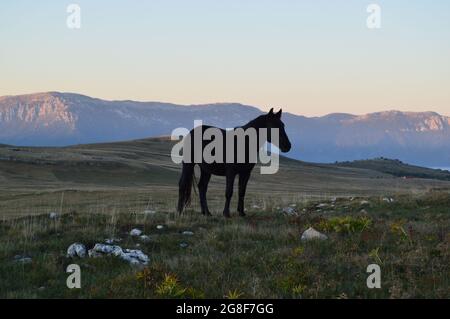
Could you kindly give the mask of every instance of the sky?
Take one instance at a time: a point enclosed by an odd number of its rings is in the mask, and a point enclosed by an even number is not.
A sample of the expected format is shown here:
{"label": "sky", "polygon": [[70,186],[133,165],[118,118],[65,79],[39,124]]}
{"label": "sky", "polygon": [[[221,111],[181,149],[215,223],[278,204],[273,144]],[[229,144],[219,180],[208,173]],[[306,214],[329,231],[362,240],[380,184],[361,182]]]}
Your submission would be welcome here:
{"label": "sky", "polygon": [[[450,0],[398,0],[381,1],[343,0],[317,0],[305,1],[283,0],[230,0],[224,1],[202,0],[81,0],[77,1],[17,0],[0,2],[0,96],[50,91],[74,92],[109,100],[124,99],[192,104],[220,102],[237,102],[257,106],[266,111],[275,106],[296,114],[315,116],[336,112],[359,114],[393,109],[407,111],[434,111],[450,116]],[[81,29],[67,28],[67,6],[75,2],[81,9]],[[367,28],[367,6],[372,3],[379,4],[381,28]]]}

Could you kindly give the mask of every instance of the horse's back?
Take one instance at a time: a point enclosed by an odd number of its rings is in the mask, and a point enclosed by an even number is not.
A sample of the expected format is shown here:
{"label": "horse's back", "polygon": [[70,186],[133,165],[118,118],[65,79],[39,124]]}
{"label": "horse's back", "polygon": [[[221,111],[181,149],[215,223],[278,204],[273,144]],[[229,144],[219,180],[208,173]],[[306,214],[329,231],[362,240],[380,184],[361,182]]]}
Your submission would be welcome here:
{"label": "horse's back", "polygon": [[[243,171],[247,171],[252,170],[256,163],[244,162],[246,163],[237,163],[236,159],[233,163],[227,163],[226,158],[226,141],[227,131],[223,129],[212,126],[205,125],[201,125],[196,127],[190,131],[190,145],[191,149],[190,158],[191,162],[199,165],[202,171],[205,171],[211,174],[221,176],[225,176],[229,170],[239,173]],[[215,160],[211,161],[205,161],[203,154],[205,147],[209,144],[213,142],[213,140],[205,139],[203,137],[206,130],[211,128],[217,129],[222,135],[222,141],[223,153],[222,151],[223,158],[218,161]],[[201,134],[201,153],[200,162],[196,161],[195,160],[194,152],[200,149],[194,145],[200,141],[196,141],[196,136]],[[235,156],[237,151],[235,150]]]}

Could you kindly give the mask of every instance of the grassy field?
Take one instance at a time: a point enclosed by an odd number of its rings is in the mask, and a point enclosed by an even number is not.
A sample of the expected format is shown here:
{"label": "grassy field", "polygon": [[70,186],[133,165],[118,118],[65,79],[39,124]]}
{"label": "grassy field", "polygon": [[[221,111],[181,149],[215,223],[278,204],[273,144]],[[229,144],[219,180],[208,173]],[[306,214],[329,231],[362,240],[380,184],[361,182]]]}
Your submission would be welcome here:
{"label": "grassy field", "polygon": [[[53,148],[0,147],[0,298],[265,298],[449,298],[450,182],[429,178],[440,172],[420,168],[421,178],[401,178],[398,170],[415,170],[400,164],[357,163],[357,167],[308,163],[282,158],[279,173],[272,176],[253,173],[246,198],[247,218],[240,218],[232,211],[233,218],[226,220],[221,216],[224,198],[224,180],[213,177],[208,198],[213,217],[207,218],[200,215],[198,202],[195,198],[187,214],[180,217],[175,212],[179,167],[171,162],[169,154],[171,143],[164,139],[147,139],[138,141]],[[71,243],[80,242],[89,248],[112,237],[121,238],[120,247],[140,249],[151,258],[147,266],[132,266],[116,257],[86,258],[66,258],[66,250]],[[73,263],[79,264],[82,272],[82,289],[66,288],[66,266]],[[373,262],[381,266],[381,289],[368,289],[366,285],[366,267]],[[301,234],[311,226],[327,235],[328,240],[305,242],[300,240]],[[151,238],[147,243],[128,235],[132,228],[140,229]],[[23,257],[31,258],[27,264],[17,260]],[[292,215],[281,212],[287,208],[296,212]],[[193,236],[182,235],[182,231],[193,231]],[[48,216],[55,211],[59,216],[53,219]],[[236,208],[235,197],[231,207]],[[156,214],[144,213],[151,210]]]}
{"label": "grassy field", "polygon": [[[220,216],[206,218],[191,210],[183,217],[162,211],[149,216],[140,211],[133,213],[117,213],[108,210],[103,213],[75,212],[65,214],[56,219],[50,219],[48,215],[31,216],[3,221],[0,225],[0,297],[9,298],[189,298],[450,298],[449,217],[450,197],[448,193],[431,193],[420,196],[397,196],[391,204],[379,197],[368,198],[366,203],[360,198],[338,198],[332,201],[303,201],[290,204],[299,214],[290,216],[282,213],[275,202],[265,202],[265,208],[251,208],[247,218],[234,218],[226,220]],[[121,247],[134,249],[138,245],[150,258],[150,263],[145,267],[132,266],[116,257],[87,258],[69,258],[65,256],[67,247],[74,242],[84,243],[89,248],[111,237],[122,238]],[[66,266],[72,263],[80,264],[82,274],[82,289],[71,289],[66,288]],[[366,267],[373,262],[381,266],[381,289],[368,289],[366,285]],[[301,232],[311,226],[330,237],[323,241],[300,241]],[[132,228],[139,228],[152,239],[145,244],[127,235]],[[32,257],[31,263],[23,264],[14,260],[15,255]],[[182,235],[185,230],[194,232],[192,236]],[[161,231],[156,225],[165,225]],[[181,247],[180,243],[186,243],[188,247]]]}

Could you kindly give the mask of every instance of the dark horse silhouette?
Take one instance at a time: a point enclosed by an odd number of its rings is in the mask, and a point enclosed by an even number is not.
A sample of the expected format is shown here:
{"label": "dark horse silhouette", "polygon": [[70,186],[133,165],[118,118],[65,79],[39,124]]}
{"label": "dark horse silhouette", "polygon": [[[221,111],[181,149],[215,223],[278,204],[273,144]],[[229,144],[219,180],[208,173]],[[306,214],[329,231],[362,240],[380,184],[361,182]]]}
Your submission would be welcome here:
{"label": "dark horse silhouette", "polygon": [[[195,139],[193,138],[196,130],[201,130],[202,135],[210,126],[201,125],[195,128],[189,132],[191,152],[189,161],[184,160],[182,166],[182,173],[179,182],[179,198],[177,210],[181,214],[190,201],[195,165],[199,165],[201,171],[201,175],[198,186],[202,214],[211,216],[207,204],[206,195],[209,182],[212,174],[226,177],[226,190],[225,195],[226,199],[223,214],[226,217],[230,217],[230,203],[233,192],[234,181],[237,174],[239,176],[239,193],[238,206],[237,210],[240,216],[245,216],[244,209],[244,199],[248,180],[255,165],[255,161],[250,161],[250,139],[247,135],[245,139],[245,160],[237,162],[236,157],[238,156],[237,143],[235,143],[234,161],[224,160],[220,162],[206,162],[202,156],[200,161],[194,161],[194,150]],[[287,152],[291,149],[291,144],[285,131],[284,124],[281,120],[282,110],[275,114],[272,108],[269,113],[258,117],[243,126],[234,129],[243,129],[254,128],[257,133],[257,150],[263,147],[265,142],[271,143],[277,146],[283,152]],[[279,141],[272,141],[271,132],[271,128],[278,129]],[[202,139],[202,147],[196,149],[203,151],[205,147],[215,139],[211,138],[211,140]],[[260,141],[260,129],[268,129],[265,140]],[[228,131],[219,128],[225,142],[225,137]],[[227,158],[225,144],[224,142],[223,159]],[[186,146],[190,144],[184,143],[183,154],[186,150]]]}

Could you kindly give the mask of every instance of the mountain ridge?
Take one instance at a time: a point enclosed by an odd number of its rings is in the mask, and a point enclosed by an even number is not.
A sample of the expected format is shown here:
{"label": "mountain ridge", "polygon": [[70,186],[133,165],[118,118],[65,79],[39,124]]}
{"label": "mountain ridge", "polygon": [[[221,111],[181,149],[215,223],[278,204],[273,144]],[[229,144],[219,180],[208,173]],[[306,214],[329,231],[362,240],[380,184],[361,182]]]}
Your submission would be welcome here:
{"label": "mountain ridge", "polygon": [[[169,135],[175,127],[192,128],[194,119],[202,119],[205,124],[227,128],[241,125],[263,113],[259,108],[245,104],[222,102],[207,104],[195,104],[185,105],[163,102],[120,100],[105,100],[76,93],[50,91],[21,95],[0,96],[0,143],[14,145],[45,146],[57,146],[136,139],[153,136]],[[296,146],[288,156],[312,162],[328,162],[352,160],[380,157],[398,158],[409,163],[430,166],[450,166],[450,118],[432,111],[420,112],[405,112],[393,110],[358,115],[343,113],[331,113],[323,116],[309,117],[286,112],[283,117],[289,135]]]}

